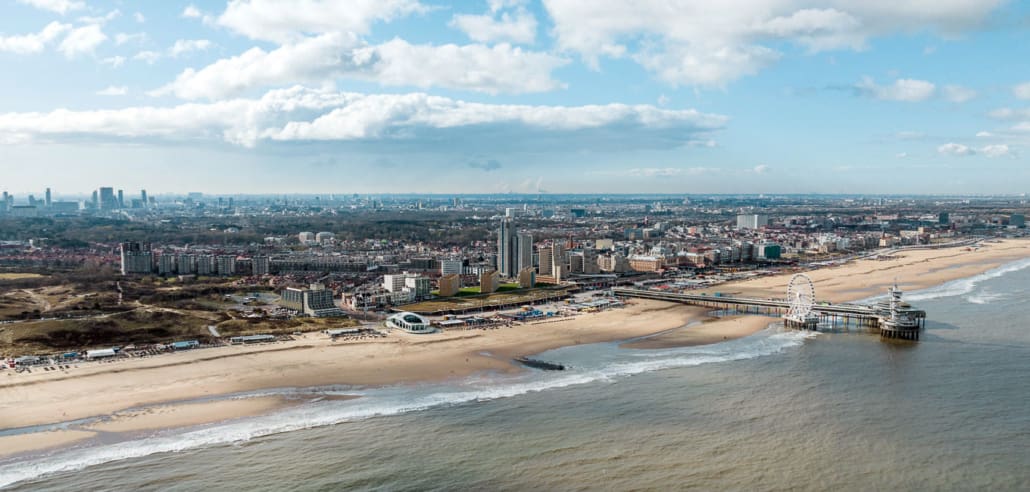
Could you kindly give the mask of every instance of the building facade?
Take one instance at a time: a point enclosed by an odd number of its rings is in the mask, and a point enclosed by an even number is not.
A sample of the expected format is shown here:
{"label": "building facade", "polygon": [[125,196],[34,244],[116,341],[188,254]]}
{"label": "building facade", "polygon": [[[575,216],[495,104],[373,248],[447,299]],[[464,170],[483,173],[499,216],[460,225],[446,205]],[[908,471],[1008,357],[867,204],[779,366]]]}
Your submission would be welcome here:
{"label": "building facade", "polygon": [[150,243],[136,242],[124,242],[120,244],[121,275],[138,274],[148,274],[153,272],[154,259]]}

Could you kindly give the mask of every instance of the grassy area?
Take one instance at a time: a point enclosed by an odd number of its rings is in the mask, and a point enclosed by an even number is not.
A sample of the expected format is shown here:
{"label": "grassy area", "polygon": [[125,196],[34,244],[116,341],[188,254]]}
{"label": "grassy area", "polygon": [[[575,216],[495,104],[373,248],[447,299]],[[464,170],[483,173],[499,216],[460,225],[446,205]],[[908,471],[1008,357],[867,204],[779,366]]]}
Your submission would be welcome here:
{"label": "grassy area", "polygon": [[328,329],[345,328],[358,325],[359,321],[347,318],[297,318],[288,320],[252,319],[238,319],[225,321],[216,325],[220,335],[224,337],[259,334],[287,334],[295,332],[301,332],[320,331]]}
{"label": "grassy area", "polygon": [[162,311],[150,312],[139,310],[98,318],[71,320],[53,320],[5,325],[0,333],[0,352],[10,355],[68,350],[79,350],[109,346],[122,346],[133,343],[138,344],[157,343],[188,339],[202,339],[210,336],[205,326],[212,324],[211,320],[188,314]]}
{"label": "grassy area", "polygon": [[459,311],[483,309],[512,304],[528,303],[565,295],[565,289],[518,289],[508,291],[482,295],[470,295],[432,300],[410,305],[403,306],[404,310],[420,313],[434,313],[450,311]]}
{"label": "grassy area", "polygon": [[229,319],[220,313],[135,310],[100,318],[72,320],[53,320],[5,325],[0,325],[0,353],[7,356],[64,351],[73,351],[110,346],[124,346],[130,344],[151,344],[194,339],[204,341],[212,338],[206,326],[215,325],[223,337],[256,334],[286,334],[356,326],[358,321],[350,319],[330,319],[300,318],[289,320],[251,319]]}
{"label": "grassy area", "polygon": [[[459,297],[476,296],[481,294],[480,286],[470,286],[461,288],[454,297]],[[521,289],[518,283],[505,283],[498,286],[497,292],[507,292],[516,291]],[[434,291],[433,294],[437,296],[439,291]]]}

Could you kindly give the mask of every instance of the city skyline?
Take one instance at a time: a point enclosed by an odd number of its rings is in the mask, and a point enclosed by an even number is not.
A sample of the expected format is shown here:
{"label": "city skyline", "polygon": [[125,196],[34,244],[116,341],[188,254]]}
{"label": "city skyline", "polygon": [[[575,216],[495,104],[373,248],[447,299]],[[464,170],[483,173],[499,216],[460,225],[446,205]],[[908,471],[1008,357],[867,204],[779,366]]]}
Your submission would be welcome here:
{"label": "city skyline", "polygon": [[20,196],[50,188],[88,194],[82,183],[162,194],[230,190],[245,194],[395,193],[453,194],[476,190],[483,193],[1020,194],[1030,189],[1025,153],[1030,139],[1030,73],[1019,61],[1030,53],[1024,20],[1030,8],[1017,2],[960,0],[917,4],[753,0],[742,6],[691,2],[602,2],[493,0],[452,5],[443,2],[406,0],[352,2],[239,0],[129,5],[114,1],[1,0],[0,65],[17,76],[0,81],[7,97],[0,111],[0,188]]}

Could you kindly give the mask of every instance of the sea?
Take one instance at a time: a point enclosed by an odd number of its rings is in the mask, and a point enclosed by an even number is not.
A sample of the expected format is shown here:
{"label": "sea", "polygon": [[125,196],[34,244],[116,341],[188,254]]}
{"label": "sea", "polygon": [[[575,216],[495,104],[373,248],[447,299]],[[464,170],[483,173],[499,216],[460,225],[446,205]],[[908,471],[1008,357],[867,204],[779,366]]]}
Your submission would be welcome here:
{"label": "sea", "polygon": [[[785,330],[772,319],[770,328],[743,339],[702,347],[634,351],[612,343],[567,347],[537,355],[570,366],[563,373],[531,370],[519,375],[483,374],[457,381],[378,388],[344,387],[274,390],[266,393],[324,394],[276,414],[190,429],[105,439],[101,443],[0,463],[0,487],[17,491],[115,490],[245,490],[250,491],[417,490],[1030,490],[1030,262],[1028,258],[974,277],[907,294],[906,299],[929,312],[920,342],[887,341],[860,329],[831,328],[817,333]],[[335,395],[362,395],[352,400],[331,399]]]}

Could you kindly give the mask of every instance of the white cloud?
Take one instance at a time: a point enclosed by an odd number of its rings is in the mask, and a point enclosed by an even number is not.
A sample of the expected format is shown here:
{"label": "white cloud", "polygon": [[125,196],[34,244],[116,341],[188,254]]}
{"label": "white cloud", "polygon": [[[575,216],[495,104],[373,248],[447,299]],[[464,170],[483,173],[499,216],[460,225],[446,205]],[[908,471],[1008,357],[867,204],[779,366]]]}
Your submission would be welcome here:
{"label": "white cloud", "polygon": [[216,22],[221,25],[252,39],[285,42],[298,39],[305,34],[317,34],[339,32],[367,33],[374,22],[388,21],[415,13],[423,12],[427,9],[416,0],[350,0],[346,2],[331,0],[231,0]]}
{"label": "white cloud", "polygon": [[206,51],[212,44],[210,41],[205,39],[189,40],[180,39],[175,42],[173,46],[169,48],[169,55],[173,57],[178,57],[183,54],[198,51]]}
{"label": "white cloud", "polygon": [[378,61],[373,74],[369,78],[381,84],[396,86],[413,86],[421,88],[440,87],[490,93],[522,93],[543,92],[561,88],[563,84],[551,78],[551,71],[566,64],[567,60],[546,53],[527,51],[505,44],[487,46],[475,44],[467,45],[414,45],[400,39],[395,39],[373,48]]}
{"label": "white cloud", "polygon": [[137,23],[145,23],[146,19],[144,15],[140,12],[134,12],[133,16]]}
{"label": "white cloud", "polygon": [[1011,155],[1009,146],[1004,144],[997,144],[993,145],[987,145],[982,148],[980,152],[988,157],[993,158],[1003,157]]}
{"label": "white cloud", "polygon": [[896,137],[901,140],[919,140],[925,138],[926,134],[922,132],[912,131],[900,131],[895,134]]}
{"label": "white cloud", "polygon": [[96,93],[97,95],[108,96],[120,96],[128,94],[128,88],[125,86],[113,86],[113,85],[101,90]]}
{"label": "white cloud", "polygon": [[1009,119],[1016,119],[1024,117],[1030,118],[1030,110],[1023,109],[1003,108],[999,108],[989,112],[988,114],[991,118],[1008,120]]}
{"label": "white cloud", "polygon": [[81,1],[63,0],[16,0],[20,3],[32,6],[39,9],[51,11],[63,15],[71,11],[80,10],[86,7],[85,3]]}
{"label": "white cloud", "polygon": [[647,177],[674,177],[684,174],[684,170],[681,168],[674,168],[670,167],[662,168],[648,167],[646,168],[632,168],[627,170],[624,174],[628,176]]}
{"label": "white cloud", "polygon": [[1016,85],[1013,89],[1013,93],[1017,98],[1025,100],[1030,99],[1030,82],[1020,84]]}
{"label": "white cloud", "polygon": [[192,4],[191,4],[184,8],[181,16],[185,18],[202,18],[203,16],[202,12],[198,8]]}
{"label": "white cloud", "polygon": [[38,33],[26,34],[27,35],[0,36],[0,52],[7,52],[19,54],[27,54],[38,53],[44,50],[48,44],[54,41],[57,37],[71,29],[71,25],[57,22],[51,22]]}
{"label": "white cloud", "polygon": [[975,136],[979,138],[989,138],[994,136],[991,132],[985,131],[981,131],[975,134]]}
{"label": "white cloud", "polygon": [[896,158],[901,159],[907,158],[909,154],[905,152],[900,152],[895,155]]}
{"label": "white cloud", "polygon": [[520,7],[526,4],[529,0],[487,0],[488,5],[490,13],[496,13],[504,9],[509,8]]}
{"label": "white cloud", "polygon": [[848,0],[747,0],[720,2],[698,0],[542,0],[554,24],[553,32],[558,49],[579,54],[590,64],[596,66],[601,57],[630,57],[669,83],[702,86],[720,86],[739,77],[755,73],[780,58],[779,45],[793,44],[815,52],[840,49],[863,49],[871,37],[926,30],[953,36],[977,25],[1006,0],[962,0],[902,2],[894,0],[866,0],[859,2]]}
{"label": "white cloud", "polygon": [[969,101],[977,96],[977,92],[972,89],[957,85],[945,85],[942,89],[942,93],[945,99],[951,102],[957,103],[961,103]]}
{"label": "white cloud", "polygon": [[149,50],[139,52],[133,56],[132,60],[142,61],[148,64],[153,64],[161,58],[161,53]]}
{"label": "white cloud", "polygon": [[454,15],[450,25],[462,31],[472,40],[483,43],[500,42],[507,42],[529,44],[534,42],[537,29],[537,22],[534,16],[524,9],[520,9],[513,14],[504,11],[498,19],[493,15]]}
{"label": "white cloud", "polygon": [[1017,123],[1011,129],[1022,132],[1030,128],[1030,108],[999,108],[989,112],[988,115],[992,118],[1001,120],[1016,121]]}
{"label": "white cloud", "polygon": [[121,16],[121,10],[115,9],[102,16],[88,16],[80,17],[76,20],[79,22],[89,24],[98,24],[102,25]]}
{"label": "white cloud", "polygon": [[331,33],[285,45],[268,52],[256,47],[234,57],[219,60],[198,70],[186,69],[171,83],[153,92],[158,95],[171,93],[183,99],[216,99],[233,95],[255,88],[303,83],[321,83],[343,78],[366,80],[389,86],[440,87],[492,93],[520,93],[548,91],[562,86],[550,77],[551,71],[568,61],[543,53],[524,51],[506,44],[489,47],[481,45],[413,45],[399,38],[379,45],[367,45],[352,35]]}
{"label": "white cloud", "polygon": [[891,101],[915,102],[924,101],[934,96],[936,89],[935,85],[927,81],[912,79],[898,79],[888,85],[878,85],[870,77],[865,77],[855,87],[860,94],[880,100]]}
{"label": "white cloud", "polygon": [[126,62],[126,58],[122,56],[116,55],[116,56],[105,58],[101,60],[101,64],[109,65],[113,68],[117,68],[121,66]]}
{"label": "white cloud", "polygon": [[697,166],[688,168],[676,167],[639,167],[613,171],[598,171],[591,173],[600,175],[613,176],[643,177],[648,178],[666,178],[680,176],[697,176],[707,174],[712,174],[722,172],[719,168]]}
{"label": "white cloud", "polygon": [[0,141],[35,137],[88,136],[100,139],[150,138],[220,140],[249,147],[263,141],[336,141],[341,142],[392,141],[395,145],[445,141],[448,147],[482,142],[493,147],[531,141],[535,147],[550,139],[556,147],[594,150],[605,147],[617,149],[644,145],[668,148],[682,146],[687,140],[721,129],[726,121],[726,117],[689,110],[665,110],[653,106],[612,104],[573,107],[482,104],[418,93],[370,95],[293,87],[269,92],[259,99],[235,99],[203,104],[189,103],[171,107],[134,107],[111,110],[77,111],[61,109],[46,113],[0,113]]}
{"label": "white cloud", "polygon": [[68,59],[74,58],[80,55],[93,54],[96,48],[109,38],[101,30],[100,24],[91,24],[72,30],[59,45],[58,50],[62,52]]}
{"label": "white cloud", "polygon": [[758,165],[753,168],[753,172],[756,174],[764,174],[770,170],[769,166],[764,164],[760,164],[762,165]]}
{"label": "white cloud", "polygon": [[138,33],[116,33],[114,40],[116,46],[120,46],[127,43],[134,42],[139,43],[143,43],[147,38],[146,33],[140,32]]}
{"label": "white cloud", "polygon": [[663,50],[650,50],[641,52],[633,56],[634,60],[645,68],[654,73],[663,81],[673,86],[684,84],[704,86],[720,86],[727,81],[754,74],[779,60],[780,53],[763,46],[718,46],[714,44],[700,44],[691,46],[677,45],[668,46]]}
{"label": "white cloud", "polygon": [[965,145],[954,143],[947,143],[938,147],[937,150],[938,154],[953,156],[967,156],[975,154],[975,150]]}

